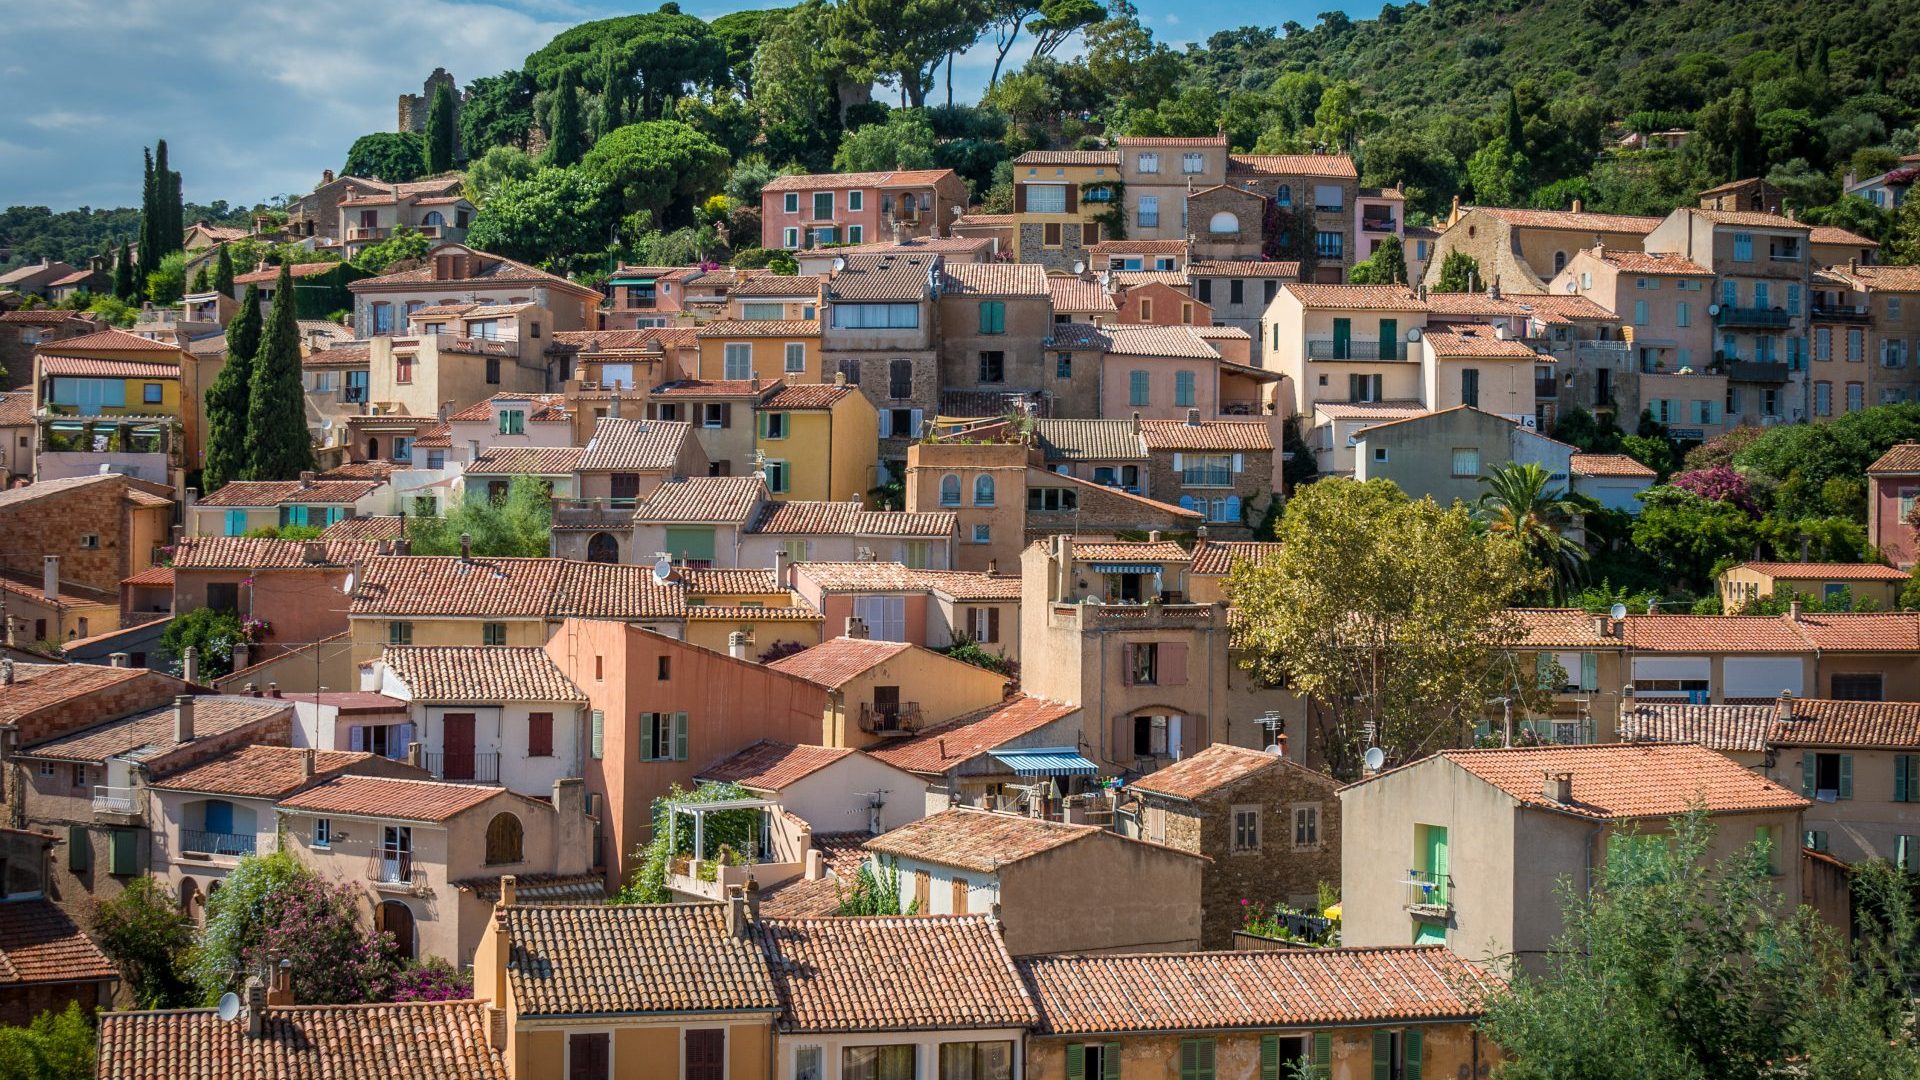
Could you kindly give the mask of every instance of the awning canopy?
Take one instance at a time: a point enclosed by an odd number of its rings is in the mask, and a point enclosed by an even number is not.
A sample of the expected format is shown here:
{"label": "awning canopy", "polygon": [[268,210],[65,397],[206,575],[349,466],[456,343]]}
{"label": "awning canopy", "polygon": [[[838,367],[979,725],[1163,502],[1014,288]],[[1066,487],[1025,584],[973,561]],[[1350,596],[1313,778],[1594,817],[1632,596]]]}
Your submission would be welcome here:
{"label": "awning canopy", "polygon": [[1094,572],[1106,574],[1130,574],[1161,573],[1163,569],[1162,565],[1157,563],[1119,563],[1095,562],[1090,565]]}
{"label": "awning canopy", "polygon": [[1100,769],[1095,763],[1078,753],[1074,747],[1047,747],[989,751],[989,755],[1022,776],[1089,775],[1099,775]]}
{"label": "awning canopy", "polygon": [[618,286],[625,285],[651,285],[656,283],[656,277],[639,277],[623,276],[610,279],[609,284]]}

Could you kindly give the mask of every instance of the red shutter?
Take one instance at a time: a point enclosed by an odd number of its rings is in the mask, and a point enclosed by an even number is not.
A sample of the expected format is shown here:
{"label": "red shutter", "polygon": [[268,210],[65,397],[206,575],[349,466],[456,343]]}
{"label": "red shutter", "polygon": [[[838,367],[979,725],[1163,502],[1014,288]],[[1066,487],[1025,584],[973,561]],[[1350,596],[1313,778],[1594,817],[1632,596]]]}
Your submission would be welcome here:
{"label": "red shutter", "polygon": [[533,757],[553,757],[553,743],[552,739],[553,717],[551,713],[533,713],[529,715],[528,740],[528,756]]}
{"label": "red shutter", "polygon": [[993,643],[999,643],[1000,611],[999,607],[989,607],[987,611],[987,641]]}
{"label": "red shutter", "polygon": [[1015,187],[1014,206],[1015,213],[1025,213],[1027,206],[1027,196],[1026,185],[1017,183]]}
{"label": "red shutter", "polygon": [[1135,646],[1129,644],[1122,647],[1122,684],[1129,686],[1134,685],[1134,652]]}
{"label": "red shutter", "polygon": [[1181,686],[1187,684],[1187,645],[1183,643],[1162,643],[1158,645],[1159,686]]}
{"label": "red shutter", "polygon": [[1076,212],[1078,202],[1077,187],[1072,184],[1065,185],[1064,208],[1067,213]]}

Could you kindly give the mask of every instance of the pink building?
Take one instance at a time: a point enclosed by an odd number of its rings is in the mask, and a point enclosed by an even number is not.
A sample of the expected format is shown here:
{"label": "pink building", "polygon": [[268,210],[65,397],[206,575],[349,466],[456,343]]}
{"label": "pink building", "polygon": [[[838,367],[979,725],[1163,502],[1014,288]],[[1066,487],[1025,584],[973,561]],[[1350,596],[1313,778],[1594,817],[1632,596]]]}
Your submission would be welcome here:
{"label": "pink building", "polygon": [[1911,569],[1916,562],[1915,530],[1905,522],[1920,494],[1920,443],[1909,442],[1893,446],[1867,469],[1867,476],[1870,484],[1869,543],[1880,551],[1886,559],[1901,569]]}
{"label": "pink building", "polygon": [[945,226],[968,202],[968,186],[950,169],[781,176],[766,185],[762,195],[763,247],[793,250],[840,244],[861,244],[912,236],[946,236]]}

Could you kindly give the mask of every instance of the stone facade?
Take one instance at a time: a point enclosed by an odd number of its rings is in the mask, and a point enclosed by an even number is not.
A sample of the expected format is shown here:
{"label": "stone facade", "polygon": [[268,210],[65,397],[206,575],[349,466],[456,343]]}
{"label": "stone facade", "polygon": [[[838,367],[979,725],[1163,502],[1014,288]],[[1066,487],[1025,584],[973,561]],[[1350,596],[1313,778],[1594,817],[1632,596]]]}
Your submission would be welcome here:
{"label": "stone facade", "polygon": [[138,507],[128,499],[128,488],[138,486],[143,492],[157,494],[168,489],[115,475],[52,482],[42,487],[60,486],[29,499],[0,500],[0,553],[0,568],[36,577],[43,573],[43,556],[59,556],[59,580],[117,594],[121,580],[154,565],[155,546],[167,543],[171,521],[171,506]]}
{"label": "stone facade", "polygon": [[[1191,507],[1208,516],[1207,530],[1214,539],[1250,539],[1252,526],[1261,521],[1274,497],[1274,455],[1272,450],[1251,450],[1230,454],[1240,459],[1241,468],[1231,474],[1232,490],[1215,487],[1185,487],[1183,471],[1174,469],[1175,452],[1155,450],[1149,453],[1146,490],[1155,500],[1178,505],[1184,495],[1194,499]],[[1229,495],[1238,501],[1240,512],[1237,517],[1214,519],[1207,509],[1213,500]],[[1182,457],[1189,457],[1202,452],[1182,451]]]}
{"label": "stone facade", "polygon": [[[1207,1037],[1214,1043],[1216,1077],[1260,1077],[1262,1037],[1273,1031],[1249,1032],[1225,1029],[1109,1036],[1035,1037],[1027,1044],[1025,1076],[1032,1080],[1067,1080],[1066,1050],[1073,1043],[1117,1043],[1121,1052],[1117,1073],[1123,1080],[1178,1076],[1183,1041]],[[1332,1031],[1330,1072],[1323,1074],[1340,1079],[1387,1075],[1375,1070],[1373,1036],[1376,1031],[1418,1029],[1422,1034],[1421,1074],[1428,1077],[1485,1076],[1499,1052],[1465,1022],[1441,1025],[1389,1025],[1337,1028]],[[1277,1032],[1283,1037],[1310,1040],[1313,1032],[1305,1028]],[[1282,1066],[1281,1076],[1295,1075]]]}
{"label": "stone facade", "polygon": [[[1188,198],[1189,231],[1194,235],[1193,258],[1203,260],[1255,260],[1260,257],[1263,245],[1266,198],[1256,192],[1232,185],[1222,185],[1193,193]],[[1232,216],[1234,228],[1226,229],[1223,214]]]}
{"label": "stone facade", "polygon": [[[1017,226],[1020,261],[1040,265],[1051,271],[1072,273],[1078,263],[1084,268],[1094,265],[1090,245],[1086,244],[1082,223],[1071,221],[1051,222],[1061,230],[1061,243],[1049,247],[1045,242],[1045,230],[1049,223],[1023,222]],[[1098,232],[1099,228],[1096,224],[1093,229]]]}

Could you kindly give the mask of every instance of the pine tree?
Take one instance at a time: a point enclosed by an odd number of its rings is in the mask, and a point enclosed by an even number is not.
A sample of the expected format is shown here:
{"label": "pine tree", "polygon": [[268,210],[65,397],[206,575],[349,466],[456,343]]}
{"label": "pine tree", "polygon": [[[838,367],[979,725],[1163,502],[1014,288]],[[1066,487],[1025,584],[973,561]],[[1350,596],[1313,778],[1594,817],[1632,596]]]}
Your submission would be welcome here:
{"label": "pine tree", "polygon": [[260,347],[253,365],[247,422],[248,480],[293,480],[302,472],[315,468],[311,440],[307,428],[293,282],[289,264],[281,265],[273,303],[263,328]]}
{"label": "pine tree", "polygon": [[622,69],[614,52],[610,50],[607,54],[602,73],[603,133],[614,131],[626,124],[626,95],[627,73]]}
{"label": "pine tree", "polygon": [[548,151],[550,164],[559,168],[578,164],[586,149],[579,96],[579,77],[575,68],[569,67],[563,71],[556,93]]}
{"label": "pine tree", "polygon": [[206,393],[208,427],[201,490],[211,493],[232,480],[242,479],[249,464],[248,430],[251,376],[262,333],[258,285],[248,284],[240,310],[230,322],[226,330],[227,358]]}
{"label": "pine tree", "polygon": [[131,247],[130,243],[122,241],[115,264],[113,289],[115,297],[124,302],[130,302],[135,295],[134,276],[135,269],[133,265]]}
{"label": "pine tree", "polygon": [[234,286],[234,268],[229,246],[223,243],[219,248],[213,278],[213,289],[222,295],[231,297]]}
{"label": "pine tree", "polygon": [[425,151],[426,170],[429,175],[443,174],[453,168],[455,133],[453,97],[449,86],[443,82],[436,87],[431,103],[426,126]]}
{"label": "pine tree", "polygon": [[1510,147],[1517,152],[1525,153],[1526,148],[1524,125],[1517,97],[1517,91],[1510,88],[1506,119],[1506,134]]}

